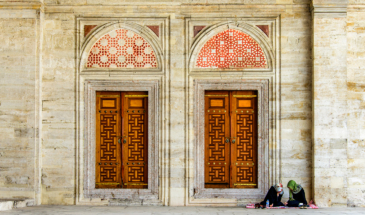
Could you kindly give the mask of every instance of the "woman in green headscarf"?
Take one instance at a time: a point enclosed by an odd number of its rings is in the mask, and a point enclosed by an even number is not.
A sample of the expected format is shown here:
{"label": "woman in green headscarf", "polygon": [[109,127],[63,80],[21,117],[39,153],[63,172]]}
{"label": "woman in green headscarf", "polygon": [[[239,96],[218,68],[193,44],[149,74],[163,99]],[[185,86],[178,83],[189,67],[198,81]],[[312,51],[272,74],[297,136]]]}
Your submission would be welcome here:
{"label": "woman in green headscarf", "polygon": [[301,185],[297,184],[294,180],[290,180],[287,186],[289,190],[289,200],[287,206],[290,207],[298,207],[300,203],[303,203],[306,207],[307,203],[304,190]]}

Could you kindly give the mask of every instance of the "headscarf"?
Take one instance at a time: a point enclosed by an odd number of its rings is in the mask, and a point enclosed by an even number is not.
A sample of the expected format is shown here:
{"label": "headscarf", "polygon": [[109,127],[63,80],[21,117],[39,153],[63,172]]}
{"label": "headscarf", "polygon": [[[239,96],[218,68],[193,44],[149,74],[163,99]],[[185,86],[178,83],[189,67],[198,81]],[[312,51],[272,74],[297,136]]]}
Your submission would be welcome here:
{"label": "headscarf", "polygon": [[273,186],[275,188],[276,192],[280,192],[280,195],[283,195],[284,194],[283,185],[281,183],[277,183],[277,184]]}
{"label": "headscarf", "polygon": [[289,200],[292,201],[294,200],[293,195],[294,194],[292,193],[297,194],[302,190],[302,186],[298,184],[295,184],[297,183],[293,180],[290,180],[288,183],[287,187],[293,190],[288,190],[290,191],[289,194]]}

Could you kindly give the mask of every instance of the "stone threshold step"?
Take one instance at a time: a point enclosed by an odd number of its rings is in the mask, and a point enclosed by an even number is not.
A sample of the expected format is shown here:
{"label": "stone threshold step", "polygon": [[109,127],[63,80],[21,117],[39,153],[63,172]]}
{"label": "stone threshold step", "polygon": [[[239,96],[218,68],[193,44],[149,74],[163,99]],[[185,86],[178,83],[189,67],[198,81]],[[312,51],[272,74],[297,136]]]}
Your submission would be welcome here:
{"label": "stone threshold step", "polygon": [[18,208],[29,207],[34,205],[34,199],[0,199],[0,211],[12,210],[14,208]]}

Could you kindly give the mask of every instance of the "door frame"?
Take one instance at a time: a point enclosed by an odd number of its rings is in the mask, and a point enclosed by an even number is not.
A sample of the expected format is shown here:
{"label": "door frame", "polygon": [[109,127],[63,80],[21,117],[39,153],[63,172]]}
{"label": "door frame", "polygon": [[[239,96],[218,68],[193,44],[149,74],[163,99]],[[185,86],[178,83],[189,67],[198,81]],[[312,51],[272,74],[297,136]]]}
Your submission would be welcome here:
{"label": "door frame", "polygon": [[[85,80],[84,97],[84,114],[85,123],[84,126],[84,139],[85,143],[84,152],[84,198],[116,198],[131,199],[136,197],[139,198],[158,199],[159,195],[158,181],[159,177],[158,159],[159,139],[159,118],[158,114],[159,92],[159,81],[147,81],[119,80],[115,81],[107,80]],[[96,128],[95,120],[96,112],[96,91],[148,91],[148,166],[148,189],[109,189],[95,188],[95,170]]]}
{"label": "door frame", "polygon": [[[248,198],[252,199],[257,198],[263,198],[269,187],[269,175],[273,170],[269,168],[269,116],[269,80],[265,79],[238,79],[216,80],[201,80],[195,79],[194,100],[194,126],[195,148],[194,159],[195,163],[194,192],[194,198],[200,199],[207,198],[220,198],[243,199]],[[204,126],[205,118],[205,110],[204,106],[205,102],[205,90],[253,90],[257,91],[258,98],[257,101],[258,108],[257,115],[257,136],[258,141],[257,145],[258,151],[258,157],[257,161],[258,169],[258,188],[250,188],[246,189],[238,188],[204,188],[204,170],[205,130]]]}

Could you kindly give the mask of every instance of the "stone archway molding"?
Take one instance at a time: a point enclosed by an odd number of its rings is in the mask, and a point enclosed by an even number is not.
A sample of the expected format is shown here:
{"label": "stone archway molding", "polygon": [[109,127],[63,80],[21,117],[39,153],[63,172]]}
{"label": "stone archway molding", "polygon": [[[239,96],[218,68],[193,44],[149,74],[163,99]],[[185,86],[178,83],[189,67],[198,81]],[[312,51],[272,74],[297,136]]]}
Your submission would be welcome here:
{"label": "stone archway molding", "polygon": [[[194,95],[194,121],[195,141],[194,154],[195,166],[194,189],[193,197],[196,199],[212,199],[216,198],[239,199],[258,199],[263,198],[269,187],[269,175],[270,171],[269,160],[274,158],[270,157],[269,148],[270,139],[269,132],[269,123],[270,119],[269,106],[269,80],[265,79],[233,79],[221,80],[217,79],[207,80],[202,79],[198,80],[195,80]],[[204,110],[205,92],[208,90],[255,90],[258,94],[258,159],[257,163],[258,169],[258,188],[241,189],[233,188],[205,188],[204,185],[205,178],[204,171],[205,130]]]}
{"label": "stone archway molding", "polygon": [[[144,204],[160,204],[159,197],[158,176],[159,178],[159,150],[158,152],[160,122],[159,117],[159,80],[138,80],[105,80],[85,79],[85,90],[84,103],[85,101],[84,116],[84,161],[83,194],[84,198],[120,199],[126,199],[129,201],[137,201],[146,200]],[[96,97],[96,91],[148,91],[148,177],[148,189],[95,189],[95,154],[96,144],[95,135]]]}

